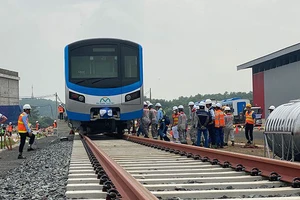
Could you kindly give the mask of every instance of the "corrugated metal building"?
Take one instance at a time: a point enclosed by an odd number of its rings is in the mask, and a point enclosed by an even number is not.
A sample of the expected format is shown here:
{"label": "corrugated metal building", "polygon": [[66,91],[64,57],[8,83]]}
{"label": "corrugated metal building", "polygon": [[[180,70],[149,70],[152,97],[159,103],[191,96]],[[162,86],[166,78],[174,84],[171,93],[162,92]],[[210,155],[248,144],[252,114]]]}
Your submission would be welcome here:
{"label": "corrugated metal building", "polygon": [[19,105],[19,82],[20,78],[18,76],[18,72],[10,71],[5,69],[1,69],[0,67],[0,105]]}
{"label": "corrugated metal building", "polygon": [[12,122],[15,126],[17,123],[18,115],[20,114],[21,110],[19,106],[19,82],[20,78],[18,76],[18,72],[11,71],[3,69],[0,68],[0,113],[4,114],[8,119],[5,123]]}
{"label": "corrugated metal building", "polygon": [[253,87],[253,104],[263,107],[263,118],[268,115],[268,109],[270,105],[278,106],[291,100],[300,98],[300,43],[295,45],[294,45],[262,57],[238,66],[237,65],[237,70],[249,69],[250,68],[252,69]]}

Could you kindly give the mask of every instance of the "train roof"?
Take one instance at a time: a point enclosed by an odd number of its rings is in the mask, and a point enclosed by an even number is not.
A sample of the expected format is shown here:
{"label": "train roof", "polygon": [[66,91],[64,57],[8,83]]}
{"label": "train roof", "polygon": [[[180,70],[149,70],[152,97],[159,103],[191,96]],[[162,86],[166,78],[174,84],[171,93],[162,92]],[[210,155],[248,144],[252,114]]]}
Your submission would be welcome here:
{"label": "train roof", "polygon": [[108,43],[106,44],[115,43],[121,43],[128,44],[134,46],[141,46],[138,43],[127,40],[120,39],[116,38],[90,38],[92,39],[88,39],[80,40],[69,44],[66,46],[77,46],[93,44],[100,42],[99,43],[103,44]]}

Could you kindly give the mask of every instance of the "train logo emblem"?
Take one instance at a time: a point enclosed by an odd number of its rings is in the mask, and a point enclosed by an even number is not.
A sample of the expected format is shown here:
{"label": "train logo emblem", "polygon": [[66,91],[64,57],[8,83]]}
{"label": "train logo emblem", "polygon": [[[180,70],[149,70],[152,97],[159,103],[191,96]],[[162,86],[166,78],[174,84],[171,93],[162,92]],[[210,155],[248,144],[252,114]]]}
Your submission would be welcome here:
{"label": "train logo emblem", "polygon": [[106,97],[102,97],[100,100],[100,104],[105,104],[105,105],[109,104],[113,104],[113,102],[111,102],[110,98]]}

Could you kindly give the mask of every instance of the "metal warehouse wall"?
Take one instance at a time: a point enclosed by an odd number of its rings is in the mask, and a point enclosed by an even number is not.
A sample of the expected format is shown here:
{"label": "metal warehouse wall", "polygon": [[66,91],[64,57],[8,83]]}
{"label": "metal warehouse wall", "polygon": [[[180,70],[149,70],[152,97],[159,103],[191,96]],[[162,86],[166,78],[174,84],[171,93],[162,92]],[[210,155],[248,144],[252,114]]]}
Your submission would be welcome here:
{"label": "metal warehouse wall", "polygon": [[264,72],[264,87],[265,111],[267,117],[268,115],[268,109],[270,105],[278,106],[291,100],[300,98],[300,62],[295,62],[290,64],[269,70]]}
{"label": "metal warehouse wall", "polygon": [[0,105],[19,105],[19,77],[18,77],[16,72],[12,72],[7,70],[0,69]]}

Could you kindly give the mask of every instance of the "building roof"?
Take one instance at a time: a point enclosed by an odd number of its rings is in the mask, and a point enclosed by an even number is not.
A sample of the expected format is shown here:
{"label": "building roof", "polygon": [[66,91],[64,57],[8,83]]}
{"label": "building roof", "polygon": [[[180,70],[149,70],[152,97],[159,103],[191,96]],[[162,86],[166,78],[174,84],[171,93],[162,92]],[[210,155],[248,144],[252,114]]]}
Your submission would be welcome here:
{"label": "building roof", "polygon": [[18,72],[8,70],[1,68],[0,69],[0,77],[3,78],[11,79],[16,80],[20,80],[20,78],[18,76]]}
{"label": "building roof", "polygon": [[259,64],[276,58],[293,52],[296,51],[300,50],[300,43],[293,45],[277,51],[259,58],[256,59],[243,64],[237,66],[237,70],[241,70],[254,67],[255,66]]}

